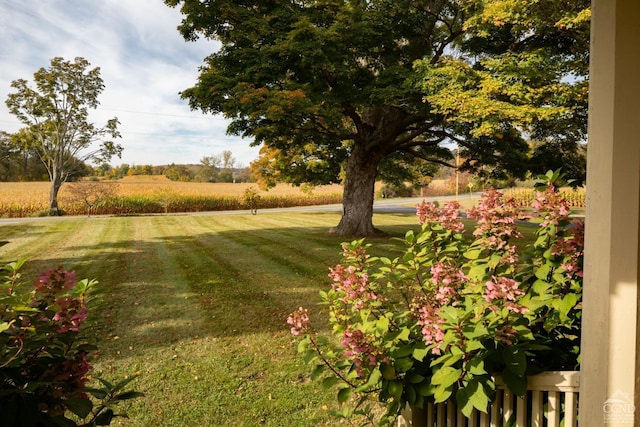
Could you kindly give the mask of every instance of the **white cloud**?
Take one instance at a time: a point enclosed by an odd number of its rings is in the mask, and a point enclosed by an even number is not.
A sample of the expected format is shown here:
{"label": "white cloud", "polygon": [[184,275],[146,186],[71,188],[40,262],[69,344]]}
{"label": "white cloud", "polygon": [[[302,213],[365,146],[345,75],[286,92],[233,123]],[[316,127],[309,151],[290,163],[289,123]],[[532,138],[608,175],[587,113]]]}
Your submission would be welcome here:
{"label": "white cloud", "polygon": [[22,127],[16,118],[9,114],[4,102],[11,91],[10,82],[19,78],[32,81],[33,73],[40,68],[49,66],[51,58],[58,56],[71,60],[78,56],[86,58],[93,67],[99,67],[106,87],[99,99],[102,104],[90,117],[99,126],[115,115],[120,120],[121,142],[124,147],[122,159],[113,158],[112,163],[145,164],[196,163],[204,156],[230,150],[239,163],[246,166],[257,157],[258,149],[248,145],[250,141],[226,135],[228,121],[218,116],[204,115],[198,111],[190,111],[188,104],[179,97],[179,92],[195,84],[199,67],[206,56],[215,51],[218,45],[212,41],[185,42],[176,28],[182,18],[179,11],[168,7],[160,0],[106,0],[98,1],[76,0],[42,0],[26,2],[22,0],[1,0],[0,5],[0,100],[0,130],[13,132]]}

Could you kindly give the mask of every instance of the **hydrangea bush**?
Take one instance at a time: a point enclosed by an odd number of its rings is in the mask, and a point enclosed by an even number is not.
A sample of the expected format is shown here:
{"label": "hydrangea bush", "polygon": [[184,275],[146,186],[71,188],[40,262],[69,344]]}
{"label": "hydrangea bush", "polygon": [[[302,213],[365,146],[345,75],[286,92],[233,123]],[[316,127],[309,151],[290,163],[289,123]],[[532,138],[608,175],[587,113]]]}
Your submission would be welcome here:
{"label": "hydrangea bush", "polygon": [[[532,210],[523,213],[497,190],[485,191],[477,207],[467,212],[475,227],[470,233],[461,219],[459,203],[452,201],[441,208],[424,202],[416,207],[421,230],[416,233],[409,231],[401,241],[402,249],[396,258],[370,256],[370,245],[361,240],[343,244],[343,261],[330,270],[331,289],[321,293],[322,302],[328,307],[332,337],[319,336],[310,324],[307,310],[302,307],[287,318],[292,333],[301,337],[298,348],[307,362],[314,365],[312,376],[321,379],[325,386],[338,386],[338,400],[342,403],[357,395],[357,413],[371,413],[366,402],[373,396],[386,404],[387,412],[378,423],[383,425],[391,421],[405,406],[423,407],[426,401],[443,402],[453,398],[467,417],[475,409],[486,411],[495,389],[495,379],[498,374],[510,390],[519,395],[526,391],[527,376],[545,370],[576,369],[579,362],[583,240],[584,221],[572,219],[567,205],[557,188],[563,184],[560,172],[549,172],[538,185]],[[534,240],[523,241],[520,228],[536,226]]]}
{"label": "hydrangea bush", "polygon": [[87,317],[87,296],[95,281],[77,280],[75,273],[59,268],[43,271],[32,286],[22,282],[20,270],[25,261],[21,261],[4,265],[1,269],[4,276],[0,281],[0,418],[3,426],[72,426],[85,426],[108,425],[117,416],[112,407],[121,401],[142,396],[139,392],[125,390],[133,376],[116,384],[99,379],[100,388],[92,388],[87,386],[91,369],[90,358],[96,349],[81,332]]}

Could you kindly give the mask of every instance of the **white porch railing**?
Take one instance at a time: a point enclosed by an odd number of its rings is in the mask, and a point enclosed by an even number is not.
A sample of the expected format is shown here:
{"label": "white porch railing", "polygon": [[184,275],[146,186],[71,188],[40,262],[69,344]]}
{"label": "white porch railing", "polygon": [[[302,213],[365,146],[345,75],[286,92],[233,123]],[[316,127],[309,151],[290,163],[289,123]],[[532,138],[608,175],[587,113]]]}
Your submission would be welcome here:
{"label": "white porch railing", "polygon": [[529,377],[527,393],[524,397],[517,397],[507,390],[498,377],[496,395],[486,414],[475,410],[469,418],[464,417],[454,403],[429,404],[421,414],[412,414],[410,409],[405,410],[398,421],[398,427],[504,427],[508,426],[527,427],[559,427],[562,419],[565,427],[577,427],[578,398],[579,382],[579,371],[552,371]]}

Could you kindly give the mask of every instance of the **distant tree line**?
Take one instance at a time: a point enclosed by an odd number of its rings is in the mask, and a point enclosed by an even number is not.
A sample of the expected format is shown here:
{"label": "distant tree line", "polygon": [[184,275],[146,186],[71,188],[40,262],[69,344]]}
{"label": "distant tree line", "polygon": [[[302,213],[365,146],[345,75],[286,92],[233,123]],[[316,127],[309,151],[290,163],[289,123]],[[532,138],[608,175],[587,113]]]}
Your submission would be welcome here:
{"label": "distant tree line", "polygon": [[105,162],[96,168],[93,175],[112,179],[119,179],[126,176],[143,175],[163,175],[173,181],[194,182],[255,182],[256,180],[252,175],[249,168],[237,165],[231,151],[226,150],[221,153],[203,157],[199,164],[174,164],[157,166],[147,165],[130,165],[125,163],[115,168]]}
{"label": "distant tree line", "polygon": [[[28,135],[22,130],[14,134],[10,134],[0,130],[0,181],[6,182],[15,181],[50,181],[49,174],[46,166],[41,159],[34,147],[30,144]],[[92,168],[85,163],[78,160],[74,169],[70,172],[68,180],[73,181],[84,176],[92,175]]]}
{"label": "distant tree line", "polygon": [[[237,165],[231,151],[225,151],[220,154],[202,157],[200,164],[141,165],[131,165],[124,163],[118,166],[112,166],[106,162],[94,167],[78,160],[77,166],[70,175],[68,181],[75,181],[85,177],[97,177],[109,179],[119,179],[126,176],[141,175],[164,175],[174,181],[217,182],[254,182],[248,167]],[[0,130],[0,182],[37,181],[48,181],[49,177],[47,169],[35,150],[31,147],[22,132],[11,134]]]}

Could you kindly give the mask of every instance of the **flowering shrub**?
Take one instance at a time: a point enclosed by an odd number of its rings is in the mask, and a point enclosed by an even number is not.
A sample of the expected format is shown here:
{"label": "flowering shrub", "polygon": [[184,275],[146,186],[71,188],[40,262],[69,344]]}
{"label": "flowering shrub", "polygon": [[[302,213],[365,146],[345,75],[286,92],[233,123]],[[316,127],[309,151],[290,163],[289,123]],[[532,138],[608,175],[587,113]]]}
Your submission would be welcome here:
{"label": "flowering shrub", "polygon": [[[495,375],[499,374],[513,392],[521,396],[526,391],[527,375],[550,369],[575,369],[578,364],[582,275],[583,223],[570,219],[568,206],[557,191],[563,177],[558,172],[549,172],[537,190],[534,205],[535,215],[527,217],[520,214],[514,203],[495,190],[485,191],[477,207],[468,212],[469,219],[475,220],[475,227],[470,236],[459,216],[459,204],[450,201],[443,209],[424,202],[416,208],[421,231],[405,233],[402,254],[394,259],[369,256],[370,245],[361,240],[343,244],[343,261],[330,271],[332,289],[321,293],[322,301],[328,306],[333,340],[320,336],[312,329],[306,309],[301,308],[288,318],[292,334],[303,336],[298,347],[308,363],[316,364],[312,377],[322,377],[325,385],[339,384],[338,401],[345,402],[354,392],[362,397],[358,404],[362,406],[369,396],[375,396],[387,405],[387,413],[379,422],[386,424],[407,404],[421,408],[426,401],[442,402],[453,398],[467,417],[475,409],[486,411],[495,389]],[[529,243],[522,242],[517,220],[537,223],[534,240]]]}
{"label": "flowering shrub", "polygon": [[[97,282],[85,280],[77,281],[75,273],[59,268],[42,272],[31,288],[20,282],[23,261],[8,264],[1,269],[5,275],[0,282],[0,418],[5,426],[81,426],[109,425],[116,415],[111,407],[122,400],[140,397],[141,393],[124,390],[132,377],[114,385],[101,379],[102,388],[87,388],[91,368],[89,357],[96,350],[81,334],[81,328],[87,317],[86,298],[89,290]],[[101,402],[96,407],[89,395]]]}

